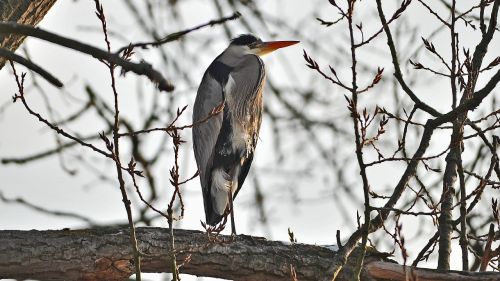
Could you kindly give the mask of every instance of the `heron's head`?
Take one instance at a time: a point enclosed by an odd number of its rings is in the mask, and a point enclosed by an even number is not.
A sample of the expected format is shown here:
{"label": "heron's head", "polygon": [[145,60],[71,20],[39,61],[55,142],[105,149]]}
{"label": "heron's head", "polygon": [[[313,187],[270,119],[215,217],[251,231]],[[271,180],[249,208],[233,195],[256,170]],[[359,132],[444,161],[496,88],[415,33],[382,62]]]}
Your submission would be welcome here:
{"label": "heron's head", "polygon": [[252,54],[260,56],[270,53],[278,49],[293,45],[299,43],[299,41],[272,41],[264,42],[259,38],[253,35],[249,34],[244,34],[232,39],[230,46],[241,51],[246,54]]}

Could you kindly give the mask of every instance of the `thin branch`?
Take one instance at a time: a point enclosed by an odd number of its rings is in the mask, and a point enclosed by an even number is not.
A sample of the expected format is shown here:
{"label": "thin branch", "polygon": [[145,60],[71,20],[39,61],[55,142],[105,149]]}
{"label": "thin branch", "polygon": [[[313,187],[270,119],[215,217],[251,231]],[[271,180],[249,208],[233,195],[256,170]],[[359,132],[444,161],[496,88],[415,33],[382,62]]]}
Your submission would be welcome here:
{"label": "thin branch", "polygon": [[428,5],[423,1],[422,0],[418,0],[418,2],[422,4],[429,12],[430,13],[434,16],[445,26],[449,28],[451,28],[451,27],[450,23],[446,22],[446,20],[445,20],[439,16],[440,15],[436,12]]}
{"label": "thin branch", "polygon": [[221,19],[212,20],[204,24],[199,25],[192,28],[187,29],[169,34],[161,39],[156,41],[133,43],[129,45],[123,47],[114,53],[119,54],[123,51],[128,49],[132,49],[137,47],[145,49],[149,46],[158,47],[162,45],[179,39],[187,34],[192,32],[203,28],[208,26],[212,26],[224,23],[228,21],[235,20],[241,17],[240,13],[236,11],[230,16],[219,18]]}
{"label": "thin branch", "polygon": [[[67,142],[57,146],[57,147],[53,148],[27,156],[21,157],[1,158],[0,163],[5,164],[24,164],[33,161],[40,160],[53,155],[61,152],[64,150],[72,147],[79,144],[82,144],[77,141],[73,141],[71,142]],[[98,139],[101,137],[98,135],[92,135],[85,137],[78,137],[78,139],[85,142]],[[110,131],[103,133],[107,135]],[[111,157],[110,153],[108,157]]]}
{"label": "thin branch", "polygon": [[398,157],[385,158],[383,159],[367,163],[365,166],[367,167],[374,166],[374,165],[390,161],[406,161],[415,160],[422,161],[429,160],[441,157],[443,155],[449,150],[449,147],[443,151],[438,154],[430,156],[421,157],[417,159],[416,158]]}
{"label": "thin branch", "polygon": [[495,235],[494,226],[493,224],[490,224],[488,235],[488,237],[483,256],[481,260],[481,263],[479,271],[486,271],[487,266],[490,261],[490,260],[496,255],[492,253],[493,251],[491,248],[492,243],[494,240]]}
{"label": "thin branch", "polygon": [[20,100],[31,115],[35,116],[38,120],[46,125],[53,130],[67,138],[68,138],[78,143],[83,146],[87,147],[100,154],[111,159],[112,155],[100,149],[89,143],[84,142],[80,138],[73,136],[57,126],[56,126],[51,123],[46,119],[36,112],[34,112],[28,104],[25,98],[24,89],[24,81],[25,73],[22,74],[20,79],[15,69],[14,64],[10,61],[14,74],[17,83],[19,94],[13,97],[14,102]]}
{"label": "thin branch", "polygon": [[440,213],[439,211],[423,212],[419,212],[407,211],[395,208],[383,207],[376,207],[372,206],[370,207],[372,210],[381,211],[389,211],[393,212],[397,215],[403,214],[403,215],[422,216],[434,216],[439,214]]}
{"label": "thin branch", "polygon": [[[394,20],[398,19],[401,15],[411,3],[412,0],[405,0],[401,2],[401,6],[395,11],[391,18],[387,21],[387,25],[390,25]],[[381,28],[366,40],[362,40],[360,43],[353,45],[357,48],[369,43],[385,30],[382,26]]]}
{"label": "thin branch", "polygon": [[84,222],[91,226],[96,224],[90,219],[82,215],[76,213],[54,210],[48,209],[34,204],[20,197],[16,198],[7,198],[0,190],[0,201],[7,204],[12,203],[20,204],[21,205],[34,210],[36,212],[49,215],[54,216],[70,218],[79,220]]}
{"label": "thin branch", "polygon": [[154,128],[141,130],[119,134],[120,137],[127,136],[136,136],[136,135],[149,133],[157,131],[168,132],[172,132],[176,130],[182,130],[194,127],[207,121],[213,117],[221,113],[224,108],[224,101],[218,105],[219,106],[214,107],[210,113],[205,117],[190,124],[179,126],[174,126],[174,124],[187,107],[188,106],[184,106],[182,110],[178,111],[176,116],[172,122],[167,126],[163,128]]}
{"label": "thin branch", "polygon": [[406,83],[403,77],[400,67],[396,49],[386,18],[383,12],[381,1],[377,0],[377,7],[378,13],[384,29],[385,33],[387,37],[387,43],[389,47],[391,54],[393,65],[395,69],[394,75],[404,91],[412,100],[418,108],[426,112],[435,117],[441,115],[439,112],[419,99],[409,87]]}
{"label": "thin branch", "polygon": [[[105,141],[108,149],[112,154],[117,173],[117,176],[124,206],[126,210],[130,233],[130,241],[134,258],[134,264],[136,277],[137,281],[141,281],[141,257],[139,253],[138,245],[131,207],[131,203],[128,197],[122,170],[122,166],[120,158],[119,141],[120,114],[119,107],[119,99],[116,87],[115,71],[116,63],[111,62],[105,66],[107,66],[109,70],[111,80],[111,84],[114,100],[114,121],[112,129],[113,137],[113,145],[109,145],[111,144],[103,134],[102,137]],[[96,15],[101,23],[105,41],[106,43],[108,53],[110,53],[111,47],[107,32],[107,24],[103,8],[99,1],[100,0],[95,0],[96,10]]]}
{"label": "thin branch", "polygon": [[[356,265],[353,278],[360,280],[362,267],[363,265],[366,252],[366,247],[368,239],[371,218],[370,199],[370,186],[363,157],[363,144],[364,140],[361,135],[364,136],[366,128],[360,127],[358,108],[358,96],[357,71],[357,66],[356,49],[354,41],[353,22],[353,17],[355,5],[355,1],[353,0],[348,1],[349,7],[347,15],[349,34],[350,41],[352,86],[351,89],[351,99],[348,106],[353,124],[355,139],[355,151],[362,182],[364,201],[364,223],[361,229],[362,233],[361,252],[356,261]],[[380,81],[383,69],[379,68],[376,77],[371,85],[374,85]],[[369,118],[366,117],[365,120]]]}

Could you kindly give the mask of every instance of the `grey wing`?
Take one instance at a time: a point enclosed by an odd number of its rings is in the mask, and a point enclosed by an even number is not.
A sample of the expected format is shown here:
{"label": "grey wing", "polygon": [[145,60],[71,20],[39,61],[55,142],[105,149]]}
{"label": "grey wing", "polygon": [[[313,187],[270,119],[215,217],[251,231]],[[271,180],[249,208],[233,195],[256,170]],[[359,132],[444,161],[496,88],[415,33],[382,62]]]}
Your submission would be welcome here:
{"label": "grey wing", "polygon": [[[193,142],[195,158],[197,163],[203,194],[206,214],[211,208],[209,199],[210,195],[209,177],[210,177],[213,154],[214,149],[222,123],[223,114],[218,114],[204,122],[194,126],[192,131],[193,137]],[[215,107],[221,104],[223,97],[222,88],[219,82],[211,77],[208,70],[204,76],[198,90],[193,110],[193,122],[206,118]]]}

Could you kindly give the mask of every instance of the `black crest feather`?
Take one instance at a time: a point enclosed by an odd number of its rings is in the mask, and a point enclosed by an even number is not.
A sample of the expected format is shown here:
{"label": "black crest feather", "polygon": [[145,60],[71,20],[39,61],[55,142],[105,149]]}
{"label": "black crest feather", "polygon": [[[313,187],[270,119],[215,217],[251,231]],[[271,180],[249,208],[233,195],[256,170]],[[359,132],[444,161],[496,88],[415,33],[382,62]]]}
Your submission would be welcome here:
{"label": "black crest feather", "polygon": [[262,42],[262,40],[253,35],[249,34],[243,34],[231,40],[231,43],[237,45],[249,45],[258,42]]}

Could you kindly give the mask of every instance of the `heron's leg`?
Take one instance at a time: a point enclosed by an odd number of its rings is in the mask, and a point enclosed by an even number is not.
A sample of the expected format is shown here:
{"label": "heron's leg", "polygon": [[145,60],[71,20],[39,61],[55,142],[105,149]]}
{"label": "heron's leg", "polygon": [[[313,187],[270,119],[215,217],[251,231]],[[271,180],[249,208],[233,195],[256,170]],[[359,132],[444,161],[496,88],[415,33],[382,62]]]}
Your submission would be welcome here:
{"label": "heron's leg", "polygon": [[235,222],[234,217],[233,197],[231,190],[229,190],[228,195],[229,200],[229,204],[231,220],[231,234],[234,236],[236,236]]}

